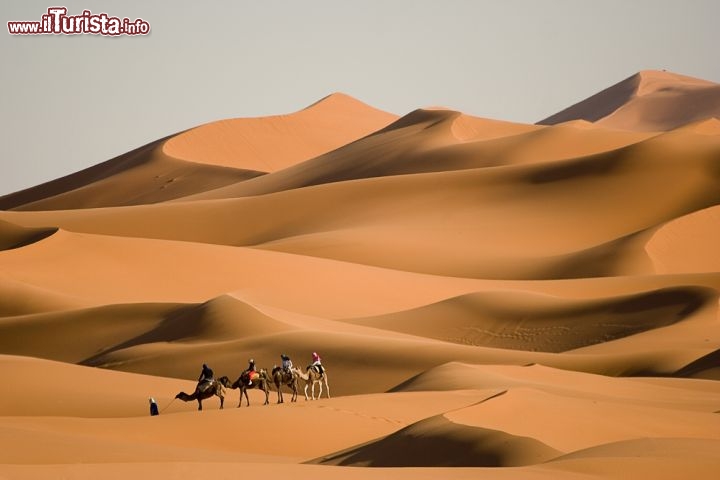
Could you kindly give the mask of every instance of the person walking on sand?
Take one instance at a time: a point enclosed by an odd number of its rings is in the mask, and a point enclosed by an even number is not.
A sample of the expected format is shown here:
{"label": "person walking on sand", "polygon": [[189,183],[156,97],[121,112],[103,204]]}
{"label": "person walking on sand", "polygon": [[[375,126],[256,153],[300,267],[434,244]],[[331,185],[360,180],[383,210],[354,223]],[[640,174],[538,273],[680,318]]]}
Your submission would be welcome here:
{"label": "person walking on sand", "polygon": [[149,400],[150,408],[150,414],[151,416],[155,416],[159,415],[158,407],[156,402],[154,398],[150,396]]}

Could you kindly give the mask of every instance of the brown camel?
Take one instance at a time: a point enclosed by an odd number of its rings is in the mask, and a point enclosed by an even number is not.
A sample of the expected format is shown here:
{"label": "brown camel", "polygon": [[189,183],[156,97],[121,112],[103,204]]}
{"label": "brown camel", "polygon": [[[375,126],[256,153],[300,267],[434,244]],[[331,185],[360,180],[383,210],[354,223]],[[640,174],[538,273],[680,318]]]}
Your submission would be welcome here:
{"label": "brown camel", "polygon": [[198,401],[198,410],[202,411],[202,401],[216,395],[220,398],[220,409],[223,408],[225,392],[225,387],[217,380],[213,380],[209,386],[201,392],[198,386],[192,394],[188,394],[182,391],[174,397],[185,402],[196,400]]}
{"label": "brown camel", "polygon": [[230,384],[228,377],[224,376],[219,379],[225,388],[240,389],[240,394],[238,407],[241,406],[243,395],[245,396],[247,405],[249,407],[249,400],[247,390],[255,388],[262,390],[265,394],[265,400],[264,405],[269,404],[269,387],[270,379],[265,368],[258,371],[259,376],[254,380],[252,385],[248,386],[245,378],[241,375],[234,383]]}
{"label": "brown camel", "polygon": [[282,385],[286,385],[291,388],[293,394],[290,402],[296,402],[298,394],[298,376],[296,372],[292,371],[290,373],[286,372],[279,366],[275,366],[272,371],[272,377],[278,393],[278,399],[277,403],[285,403],[281,389]]}
{"label": "brown camel", "polygon": [[307,390],[310,385],[311,387],[311,396],[312,400],[316,399],[314,392],[316,383],[319,385],[319,393],[317,398],[320,399],[322,395],[323,387],[324,382],[327,394],[327,398],[330,398],[329,387],[328,382],[327,371],[326,367],[322,367],[322,374],[315,366],[309,365],[304,375],[300,369],[296,369],[296,372],[299,377],[306,382],[304,389],[305,399],[307,402],[308,398]]}

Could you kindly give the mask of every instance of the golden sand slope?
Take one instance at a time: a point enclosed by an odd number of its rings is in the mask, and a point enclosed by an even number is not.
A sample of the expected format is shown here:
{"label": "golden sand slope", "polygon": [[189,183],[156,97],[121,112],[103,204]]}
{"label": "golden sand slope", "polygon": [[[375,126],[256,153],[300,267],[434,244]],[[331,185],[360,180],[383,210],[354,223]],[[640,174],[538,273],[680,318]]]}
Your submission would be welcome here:
{"label": "golden sand slope", "polygon": [[[0,198],[0,370],[11,386],[0,401],[0,476],[12,478],[149,478],[266,476],[312,478],[715,478],[720,464],[720,311],[719,207],[720,203],[720,122],[716,121],[718,85],[663,72],[643,72],[535,126],[474,117],[446,109],[420,109],[398,118],[338,93],[291,115],[219,121],[163,139],[68,177]],[[235,381],[251,359],[270,370],[285,352],[303,369],[314,350],[322,355],[331,388],[320,401],[305,401],[302,381],[299,403],[276,404],[279,395],[250,390],[250,408],[237,409],[239,390],[227,390],[222,411],[217,396],[198,404],[173,399],[178,391],[192,392],[202,363]],[[155,397],[163,412],[157,418],[148,416],[148,397]]]}
{"label": "golden sand slope", "polygon": [[712,82],[664,71],[655,71],[650,70],[640,72],[605,90],[537,123],[550,125],[577,119],[584,119],[612,128],[641,131],[659,131],[673,129],[695,121],[720,116],[720,86]]}
{"label": "golden sand slope", "polygon": [[394,115],[375,109],[343,94],[334,94],[294,114],[252,119],[234,119],[215,122],[170,136],[98,165],[54,181],[0,198],[0,209],[14,208],[25,210],[52,210],[156,203],[214,189],[229,184],[242,181],[298,163],[343,145],[383,127],[395,119]]}
{"label": "golden sand slope", "polygon": [[342,93],[335,93],[324,98],[310,106],[293,114],[258,118],[239,118],[210,123],[176,135],[165,142],[162,150],[169,156],[194,162],[268,172],[278,171],[349,143],[387,125],[395,119],[395,115],[376,109]]}
{"label": "golden sand slope", "polygon": [[264,173],[250,170],[198,164],[172,158],[164,154],[161,149],[162,141],[158,141],[90,168],[24,191],[0,197],[0,208],[24,210],[51,210],[91,208],[156,203],[220,187],[225,185],[255,177]]}
{"label": "golden sand slope", "polygon": [[[672,478],[682,468],[706,479],[719,466],[717,455],[719,418],[713,413],[720,392],[715,382],[678,379],[656,380],[608,378],[541,367],[475,366],[449,363],[425,375],[435,380],[418,391],[346,397],[314,402],[219,410],[217,399],[207,401],[202,415],[192,411],[196,406],[171,400],[174,392],[192,386],[192,382],[106,371],[19,357],[0,356],[0,371],[17,373],[23,397],[3,397],[1,473],[14,477],[40,478],[49,471],[64,472],[75,479],[91,473],[131,472],[142,464],[142,475],[170,479],[180,471],[195,471],[200,466],[221,472],[239,468],[273,475],[291,471],[302,478],[343,474],[364,478],[398,475],[413,478],[442,474],[444,478],[505,477],[510,474],[532,478],[549,475],[572,479],[581,472],[614,479],[628,468],[643,473],[654,472],[658,478]],[[146,416],[147,396],[159,390],[167,392],[156,397],[163,411],[158,418]],[[299,462],[372,466],[376,468],[313,467]],[[447,390],[452,378],[463,378],[465,390],[460,383]],[[384,466],[414,467],[409,470],[377,469]],[[39,383],[34,376],[41,369],[45,374]],[[297,435],[295,442],[287,439],[288,431]],[[511,471],[499,467],[516,465]],[[425,472],[417,467],[435,467]]]}

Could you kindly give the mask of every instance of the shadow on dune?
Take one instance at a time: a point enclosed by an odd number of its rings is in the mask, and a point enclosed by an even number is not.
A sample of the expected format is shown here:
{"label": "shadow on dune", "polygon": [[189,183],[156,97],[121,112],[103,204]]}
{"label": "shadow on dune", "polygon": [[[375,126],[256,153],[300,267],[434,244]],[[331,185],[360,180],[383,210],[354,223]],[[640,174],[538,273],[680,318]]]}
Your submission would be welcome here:
{"label": "shadow on dune", "polygon": [[153,204],[199,193],[264,175],[264,172],[219,166],[198,164],[174,158],[163,153],[162,147],[169,136],[104,162],[58,179],[27,189],[0,197],[0,210],[60,210]]}
{"label": "shadow on dune", "polygon": [[688,318],[717,299],[717,291],[700,287],[673,287],[619,297],[587,300],[570,300],[551,297],[545,298],[517,293],[510,297],[501,294],[479,293],[464,295],[412,310],[374,317],[346,320],[350,323],[399,332],[461,344],[508,349],[557,353],[614,340],[677,323]]}
{"label": "shadow on dune", "polygon": [[24,247],[40,241],[58,232],[59,228],[28,228],[8,222],[0,220],[0,251]]}
{"label": "shadow on dune", "polygon": [[635,74],[622,81],[605,89],[598,93],[551,116],[537,122],[540,125],[551,125],[572,120],[583,119],[594,122],[611,114],[632,99],[635,94],[641,79],[639,74]]}
{"label": "shadow on dune", "polygon": [[225,295],[201,304],[186,305],[167,311],[163,319],[152,328],[141,334],[118,344],[82,361],[81,364],[91,366],[103,366],[112,353],[140,345],[163,342],[216,341],[225,341],[257,335],[276,333],[292,328],[285,324],[260,312],[250,305],[231,296]]}
{"label": "shadow on dune", "polygon": [[692,362],[676,372],[674,376],[689,378],[700,378],[712,380],[720,380],[720,350],[716,350],[711,353],[704,356]]}
{"label": "shadow on dune", "polygon": [[439,415],[420,421],[382,439],[312,460],[306,463],[341,466],[387,467],[509,467],[531,465],[547,461],[563,453],[535,439],[517,436],[499,431],[456,424]]}

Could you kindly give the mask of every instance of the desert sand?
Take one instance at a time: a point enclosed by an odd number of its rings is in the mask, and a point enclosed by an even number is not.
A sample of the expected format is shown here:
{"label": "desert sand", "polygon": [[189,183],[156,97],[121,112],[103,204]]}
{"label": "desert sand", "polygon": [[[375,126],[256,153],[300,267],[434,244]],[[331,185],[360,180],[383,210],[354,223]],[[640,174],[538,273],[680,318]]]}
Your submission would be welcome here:
{"label": "desert sand", "polygon": [[[169,478],[206,477],[460,479],[716,478],[720,461],[720,85],[664,71],[643,71],[534,125],[479,118],[447,108],[421,108],[401,116],[385,112],[336,92],[301,111],[278,116],[221,120],[166,137],[88,169],[0,199],[0,373],[13,384],[0,399],[0,478]],[[226,389],[222,406],[219,397],[187,403],[175,398],[180,391],[192,393],[203,362],[234,382],[252,357],[260,368],[271,369],[285,352],[303,369],[317,351],[327,369],[331,396],[306,400],[302,380],[297,403],[286,386],[282,405],[273,386],[266,406],[260,389],[249,390],[250,405],[238,408],[239,390]],[[156,398],[161,415],[149,416],[148,397]]]}

